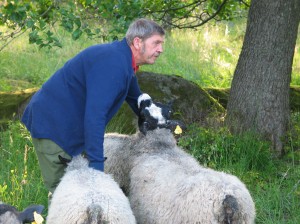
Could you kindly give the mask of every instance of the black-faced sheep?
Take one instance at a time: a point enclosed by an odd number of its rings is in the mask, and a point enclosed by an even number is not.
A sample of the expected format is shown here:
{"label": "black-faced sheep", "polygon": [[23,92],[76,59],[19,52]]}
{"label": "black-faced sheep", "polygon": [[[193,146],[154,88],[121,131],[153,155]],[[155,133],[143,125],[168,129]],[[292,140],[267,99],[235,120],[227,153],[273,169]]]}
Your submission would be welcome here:
{"label": "black-faced sheep", "polygon": [[116,182],[112,179],[110,175],[104,173],[88,167],[88,161],[81,156],[77,156],[72,159],[66,170],[66,172],[57,188],[54,192],[49,209],[47,220],[47,224],[65,224],[82,223],[97,224],[101,223],[122,224],[129,224],[136,223],[128,199],[124,194]]}
{"label": "black-faced sheep", "polygon": [[41,215],[42,212],[44,208],[44,206],[40,205],[32,205],[26,208],[21,212],[20,212],[13,206],[6,204],[5,204],[0,201],[0,223],[3,224],[19,224],[35,222],[36,223],[42,223],[43,219]]}
{"label": "black-faced sheep", "polygon": [[[247,224],[254,223],[255,215],[255,207],[250,194],[245,185],[235,176],[203,167],[191,156],[188,154],[176,144],[176,140],[170,130],[166,128],[159,128],[149,131],[145,135],[140,132],[134,135],[106,134],[104,143],[105,155],[108,158],[105,164],[105,171],[111,174],[129,196],[131,206],[138,223],[156,224],[181,223],[231,223],[235,224],[239,223],[243,223]],[[172,121],[168,121],[165,123],[172,123]]]}

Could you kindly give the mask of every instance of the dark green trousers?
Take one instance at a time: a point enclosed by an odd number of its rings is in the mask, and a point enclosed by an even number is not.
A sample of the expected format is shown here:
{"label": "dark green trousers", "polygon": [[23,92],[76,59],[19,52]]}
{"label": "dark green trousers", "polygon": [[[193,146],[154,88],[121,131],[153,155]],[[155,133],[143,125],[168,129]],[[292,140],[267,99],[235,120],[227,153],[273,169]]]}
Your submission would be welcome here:
{"label": "dark green trousers", "polygon": [[48,139],[40,139],[32,138],[32,140],[38,159],[40,168],[44,183],[49,192],[53,193],[63,175],[64,175],[65,169],[67,165],[61,162],[58,156],[62,156],[62,157],[67,159],[71,159],[71,156],[69,155],[55,143],[52,141]]}

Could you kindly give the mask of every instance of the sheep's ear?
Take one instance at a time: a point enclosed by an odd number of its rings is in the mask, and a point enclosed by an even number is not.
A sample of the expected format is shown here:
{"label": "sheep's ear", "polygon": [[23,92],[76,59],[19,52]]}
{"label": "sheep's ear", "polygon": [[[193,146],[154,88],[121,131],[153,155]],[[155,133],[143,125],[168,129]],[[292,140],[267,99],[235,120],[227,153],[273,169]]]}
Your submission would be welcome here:
{"label": "sheep's ear", "polygon": [[35,221],[34,213],[37,212],[35,213],[41,214],[43,211],[44,210],[44,206],[42,205],[34,205],[30,206],[23,210],[19,215],[20,220],[24,223],[30,223]]}
{"label": "sheep's ear", "polygon": [[167,125],[166,123],[166,128],[170,129],[170,130],[176,134],[181,134],[183,130],[186,130],[186,126],[182,121],[176,120],[168,120]]}
{"label": "sheep's ear", "polygon": [[149,128],[149,126],[148,122],[142,122],[139,126],[139,128],[140,132],[144,134],[145,136]]}
{"label": "sheep's ear", "polygon": [[13,206],[6,204],[4,204],[0,202],[1,203],[0,206],[0,216],[8,211],[10,211],[14,213],[17,213],[18,212],[16,208]]}
{"label": "sheep's ear", "polygon": [[143,106],[147,106],[146,104],[150,104],[148,106],[151,105],[152,101],[151,97],[147,94],[145,93],[141,94],[138,98],[137,102],[138,106],[138,108],[142,108],[142,105],[140,104],[143,104]]}

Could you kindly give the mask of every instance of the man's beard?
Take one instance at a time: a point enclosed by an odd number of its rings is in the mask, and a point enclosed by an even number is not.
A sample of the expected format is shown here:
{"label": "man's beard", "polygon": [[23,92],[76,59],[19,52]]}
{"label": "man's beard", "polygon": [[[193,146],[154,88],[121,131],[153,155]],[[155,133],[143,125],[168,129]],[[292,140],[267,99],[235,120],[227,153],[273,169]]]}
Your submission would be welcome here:
{"label": "man's beard", "polygon": [[[144,43],[143,43],[140,54],[143,55],[146,53],[146,48]],[[153,57],[158,58],[160,54],[158,52],[157,56],[156,54],[154,54],[146,58],[147,59],[151,59]],[[151,62],[150,64],[152,64]]]}

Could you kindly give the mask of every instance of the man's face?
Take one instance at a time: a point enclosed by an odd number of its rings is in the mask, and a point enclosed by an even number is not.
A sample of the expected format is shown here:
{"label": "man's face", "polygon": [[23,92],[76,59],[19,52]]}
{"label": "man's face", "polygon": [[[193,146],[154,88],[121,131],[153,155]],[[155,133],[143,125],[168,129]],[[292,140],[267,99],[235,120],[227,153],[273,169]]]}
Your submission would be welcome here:
{"label": "man's face", "polygon": [[147,64],[154,64],[154,63],[159,56],[163,51],[164,36],[158,35],[159,34],[154,34],[154,35],[144,40],[144,41],[140,39],[140,45],[138,58],[137,63],[138,65]]}

